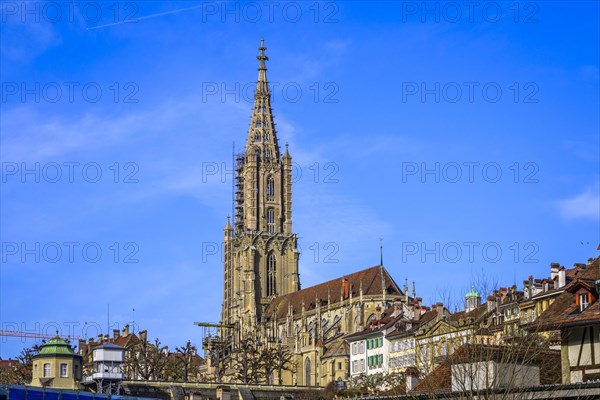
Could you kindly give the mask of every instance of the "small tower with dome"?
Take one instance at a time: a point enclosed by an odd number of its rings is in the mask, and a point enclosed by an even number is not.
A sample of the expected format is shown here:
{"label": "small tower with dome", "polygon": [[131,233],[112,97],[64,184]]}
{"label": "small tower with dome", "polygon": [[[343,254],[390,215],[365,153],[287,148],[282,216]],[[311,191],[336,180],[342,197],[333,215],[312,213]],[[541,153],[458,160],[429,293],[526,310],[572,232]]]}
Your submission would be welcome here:
{"label": "small tower with dome", "polygon": [[66,389],[79,389],[82,376],[82,357],[74,352],[73,348],[68,341],[60,337],[57,332],[57,335],[49,340],[41,346],[39,353],[33,357],[32,386],[43,387]]}
{"label": "small tower with dome", "polygon": [[474,287],[472,287],[472,288],[465,296],[465,312],[469,312],[473,310],[481,305],[481,298],[480,294],[476,291]]}

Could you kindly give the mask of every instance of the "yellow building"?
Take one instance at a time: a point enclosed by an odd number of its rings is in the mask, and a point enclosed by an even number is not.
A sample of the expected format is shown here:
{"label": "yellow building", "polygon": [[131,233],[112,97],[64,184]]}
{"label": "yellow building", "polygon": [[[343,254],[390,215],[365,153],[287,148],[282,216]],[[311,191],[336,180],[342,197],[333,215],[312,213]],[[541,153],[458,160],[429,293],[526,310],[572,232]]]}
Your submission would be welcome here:
{"label": "yellow building", "polygon": [[479,328],[485,325],[489,313],[487,304],[481,305],[481,296],[474,289],[465,295],[465,310],[450,315],[444,308],[442,303],[435,304],[434,309],[438,310],[439,317],[435,323],[428,325],[425,329],[420,329],[416,335],[416,367],[423,373],[429,373],[463,344],[478,342],[487,342],[488,334]]}
{"label": "yellow building", "polygon": [[81,378],[82,380],[82,357],[74,353],[74,351],[69,342],[61,338],[57,335],[41,346],[39,353],[33,359],[33,377],[31,383],[32,386],[66,389],[79,389]]}

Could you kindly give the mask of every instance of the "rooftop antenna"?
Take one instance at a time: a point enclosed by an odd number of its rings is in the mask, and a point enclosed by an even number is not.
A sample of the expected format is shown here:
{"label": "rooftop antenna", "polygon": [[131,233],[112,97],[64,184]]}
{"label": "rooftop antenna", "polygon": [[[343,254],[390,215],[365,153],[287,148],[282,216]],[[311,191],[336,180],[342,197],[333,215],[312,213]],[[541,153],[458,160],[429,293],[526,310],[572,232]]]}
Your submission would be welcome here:
{"label": "rooftop antenna", "polygon": [[132,308],[132,333],[135,334],[135,308]]}
{"label": "rooftop antenna", "polygon": [[233,141],[232,144],[232,202],[231,200],[232,208],[231,212],[232,220],[232,226],[235,227],[235,180],[236,182],[235,176],[236,172],[235,155],[235,141]]}
{"label": "rooftop antenna", "polygon": [[383,238],[379,238],[380,242],[380,264],[381,284],[382,294],[383,306],[385,307],[386,298],[385,285],[385,279],[383,269],[383,248],[382,241],[383,243]]}
{"label": "rooftop antenna", "polygon": [[107,304],[107,330],[106,334],[109,334],[110,330],[110,304]]}

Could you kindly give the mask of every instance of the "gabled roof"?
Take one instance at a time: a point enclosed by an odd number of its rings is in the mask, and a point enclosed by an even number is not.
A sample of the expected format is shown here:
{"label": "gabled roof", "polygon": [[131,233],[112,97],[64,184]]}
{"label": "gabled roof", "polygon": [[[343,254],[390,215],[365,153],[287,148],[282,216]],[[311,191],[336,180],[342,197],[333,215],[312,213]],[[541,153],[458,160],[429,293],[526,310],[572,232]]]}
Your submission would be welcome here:
{"label": "gabled roof", "polygon": [[344,356],[349,356],[349,343],[342,338],[339,338],[327,344],[323,355],[321,358],[337,357]]}
{"label": "gabled roof", "polygon": [[402,320],[403,316],[401,315],[396,316],[392,316],[393,308],[389,308],[383,315],[381,319],[372,321],[370,324],[361,331],[350,334],[344,337],[347,340],[358,339],[369,336],[373,334],[384,333],[388,329],[394,326],[398,322]]}
{"label": "gabled roof", "polygon": [[328,305],[328,298],[332,305],[340,303],[340,298],[342,295],[342,286],[345,280],[348,280],[349,289],[348,296],[343,299],[345,300],[351,296],[356,299],[360,294],[360,289],[362,284],[363,296],[371,296],[382,295],[382,273],[383,277],[384,289],[389,296],[401,296],[402,292],[385,268],[381,266],[376,266],[344,276],[310,287],[285,295],[273,298],[266,308],[263,314],[268,321],[275,314],[279,320],[283,318],[288,314],[288,307],[291,306],[294,314],[301,313],[303,302],[306,312],[316,308],[317,301],[321,307]]}
{"label": "gabled roof", "polygon": [[[537,321],[529,325],[529,329],[554,330],[572,326],[594,324],[600,324],[600,302],[598,299],[598,293],[586,283],[582,281],[574,281],[540,316]],[[582,311],[579,311],[579,305],[576,304],[578,293],[581,289],[590,290],[597,298]]]}
{"label": "gabled roof", "polygon": [[98,346],[94,347],[94,350],[99,349],[103,349],[120,350],[124,350],[126,349],[122,346],[117,345],[112,343],[105,343]]}
{"label": "gabled roof", "polygon": [[[388,335],[388,339],[393,339],[417,332],[420,329],[428,325],[429,323],[434,322],[438,314],[436,310],[430,310],[421,315],[418,321],[403,321],[399,324],[398,329]],[[409,329],[405,329],[410,322],[411,326]]]}
{"label": "gabled roof", "polygon": [[479,321],[483,317],[487,311],[487,304],[485,303],[468,312],[464,310],[459,312],[454,313],[448,316],[447,320],[453,322],[457,322],[463,319],[467,318],[471,318],[475,321]]}

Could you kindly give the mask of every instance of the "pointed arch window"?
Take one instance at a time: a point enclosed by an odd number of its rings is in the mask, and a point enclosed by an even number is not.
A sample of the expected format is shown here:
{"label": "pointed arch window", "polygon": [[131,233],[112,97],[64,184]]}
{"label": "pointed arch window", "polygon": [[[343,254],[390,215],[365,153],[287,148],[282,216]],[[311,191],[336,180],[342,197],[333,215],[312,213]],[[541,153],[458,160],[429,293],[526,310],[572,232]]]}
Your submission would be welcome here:
{"label": "pointed arch window", "polygon": [[270,253],[267,258],[267,296],[274,296],[277,294],[276,291],[276,259],[274,254]]}
{"label": "pointed arch window", "polygon": [[275,193],[275,189],[274,180],[272,176],[267,177],[266,191],[267,201],[273,201],[274,199]]}
{"label": "pointed arch window", "polygon": [[270,137],[269,134],[270,133],[265,133],[264,136],[264,141],[267,142],[268,142]]}
{"label": "pointed arch window", "polygon": [[270,232],[275,232],[275,222],[274,209],[271,208],[267,210],[267,231]]}

